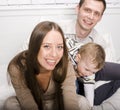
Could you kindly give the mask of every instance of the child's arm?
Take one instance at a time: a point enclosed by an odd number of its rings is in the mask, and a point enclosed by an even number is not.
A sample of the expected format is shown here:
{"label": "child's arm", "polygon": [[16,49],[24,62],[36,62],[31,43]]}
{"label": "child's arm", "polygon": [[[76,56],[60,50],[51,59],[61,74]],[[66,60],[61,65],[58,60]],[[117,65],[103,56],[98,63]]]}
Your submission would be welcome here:
{"label": "child's arm", "polygon": [[[95,76],[94,73],[93,75],[86,77],[84,77],[84,86],[85,96],[88,100],[91,106],[95,105],[94,104],[94,94],[95,80],[94,81]],[[85,79],[86,79],[86,80],[85,81]]]}

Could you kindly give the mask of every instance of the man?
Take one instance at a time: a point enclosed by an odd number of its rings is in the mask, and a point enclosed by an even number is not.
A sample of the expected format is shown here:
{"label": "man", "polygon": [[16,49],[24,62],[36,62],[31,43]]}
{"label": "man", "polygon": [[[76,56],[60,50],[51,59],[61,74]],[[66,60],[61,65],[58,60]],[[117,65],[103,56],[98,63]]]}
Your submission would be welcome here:
{"label": "man", "polygon": [[[111,51],[112,45],[108,45],[108,44],[104,38],[105,36],[101,36],[95,29],[96,24],[100,21],[106,8],[106,4],[105,0],[80,0],[79,4],[76,8],[77,12],[77,18],[75,22],[71,22],[68,27],[72,27],[65,30],[65,35],[67,40],[67,44],[69,49],[69,55],[73,63],[74,66],[76,63],[74,60],[75,55],[80,47],[80,46],[89,42],[94,42],[101,45],[104,49],[106,53],[106,61],[111,61],[115,62],[114,56],[112,50]],[[97,89],[95,91],[95,105],[100,105],[95,107],[95,110],[99,107],[100,110],[102,110],[102,106],[103,106],[107,103],[108,106],[109,104],[107,99],[106,103],[101,104],[103,101],[109,97],[111,97],[109,101],[113,101],[110,106],[107,107],[110,109],[112,109],[112,105],[114,102],[114,100],[111,100],[115,98],[114,96],[112,99],[111,95],[112,93],[119,94],[115,91],[119,88],[119,82],[120,77],[119,73],[120,73],[118,68],[120,68],[120,65],[115,63],[105,63],[105,65],[103,69],[96,74],[96,78],[94,79],[98,82],[96,84],[102,84],[103,82],[106,83],[101,86],[97,85]],[[99,95],[100,92],[105,90],[106,86],[107,87],[106,94],[103,93],[103,96]],[[117,86],[117,88],[112,88],[113,85]],[[113,91],[110,91],[110,94],[108,94],[110,89],[113,89]],[[114,66],[114,70],[110,67]],[[112,83],[111,79],[115,80]],[[115,75],[116,76],[112,77],[114,73]],[[98,83],[101,81],[102,79],[102,83]],[[118,102],[115,104],[118,104],[119,101],[115,101]],[[118,106],[120,110],[120,108],[118,105],[117,108]],[[104,96],[107,95],[109,96]],[[117,82],[116,80],[117,78]]]}
{"label": "man", "polygon": [[84,44],[90,42],[94,42],[101,45],[105,50],[106,52],[106,61],[113,61],[115,62],[114,56],[115,56],[113,51],[115,51],[110,48],[112,48],[112,44],[109,45],[104,38],[109,36],[104,36],[99,34],[95,29],[94,27],[95,27],[97,23],[101,20],[104,12],[106,8],[106,4],[105,0],[81,0],[77,6],[76,8],[77,14],[77,19],[73,21],[72,21],[67,25],[70,25],[65,27],[70,27],[65,29],[65,34],[67,38],[72,38],[75,42],[79,43],[83,43]]}

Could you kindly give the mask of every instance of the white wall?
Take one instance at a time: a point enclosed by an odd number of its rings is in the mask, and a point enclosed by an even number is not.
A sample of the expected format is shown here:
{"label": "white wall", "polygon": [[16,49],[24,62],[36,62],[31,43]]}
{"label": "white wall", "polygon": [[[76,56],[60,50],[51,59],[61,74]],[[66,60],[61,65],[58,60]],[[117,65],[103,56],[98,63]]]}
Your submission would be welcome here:
{"label": "white wall", "polygon": [[[1,3],[0,10],[0,54],[0,65],[3,64],[7,64],[10,60],[18,51],[22,46],[23,44],[30,35],[35,25],[39,22],[44,19],[47,19],[55,21],[60,24],[63,20],[68,21],[66,20],[72,19],[76,17],[75,11],[74,7],[75,9],[76,4],[70,4],[72,3],[64,4],[56,4],[58,1],[56,0],[54,2],[55,4],[40,5],[35,5],[36,4],[37,4],[38,0],[31,0],[30,1],[34,1],[34,5],[19,5],[17,5],[23,2],[17,2],[16,4],[16,0],[4,0],[0,0],[0,5]],[[102,20],[101,21],[96,27],[101,33],[106,32],[106,31],[111,33],[112,39],[114,44],[115,50],[117,54],[117,58],[119,58],[120,54],[120,51],[119,46],[120,48],[119,41],[120,41],[119,28],[118,26],[120,25],[119,18],[120,20],[120,8],[108,8],[105,13]],[[26,4],[28,3],[32,3],[28,0],[25,0]],[[9,5],[8,6],[8,1],[9,1]],[[69,2],[73,2],[72,0]],[[50,1],[53,2],[53,0]],[[78,0],[74,1],[77,2],[77,1]],[[60,1],[63,2],[62,0]]]}
{"label": "white wall", "polygon": [[34,6],[32,8],[27,6],[16,9],[16,7],[8,7],[4,9],[0,10],[0,46],[0,65],[8,63],[11,58],[15,55],[22,46],[25,41],[30,35],[35,25],[39,22],[44,19],[47,19],[52,20],[57,22],[61,22],[62,20],[74,18],[75,13],[74,12],[73,8],[66,6],[64,6],[64,7],[60,5],[55,7],[52,6],[48,8],[49,7],[45,5],[45,6],[38,7]]}
{"label": "white wall", "polygon": [[114,46],[117,60],[118,59],[120,59],[120,26],[119,28],[120,24],[120,8],[108,8],[105,13],[102,19],[98,25],[96,27],[98,31],[102,33],[107,33],[105,32],[110,33],[111,36],[110,36],[112,39]]}

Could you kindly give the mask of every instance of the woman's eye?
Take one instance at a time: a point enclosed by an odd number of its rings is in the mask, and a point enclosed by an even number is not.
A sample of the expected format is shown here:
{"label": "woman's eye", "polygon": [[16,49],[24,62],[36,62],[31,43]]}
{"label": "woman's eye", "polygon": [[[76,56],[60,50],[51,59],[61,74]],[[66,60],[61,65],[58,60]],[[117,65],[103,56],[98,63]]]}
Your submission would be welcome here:
{"label": "woman's eye", "polygon": [[63,49],[63,46],[58,46],[58,49]]}
{"label": "woman's eye", "polygon": [[58,46],[58,48],[63,48],[63,46]]}
{"label": "woman's eye", "polygon": [[46,48],[50,48],[50,46],[49,45],[45,45],[42,47]]}

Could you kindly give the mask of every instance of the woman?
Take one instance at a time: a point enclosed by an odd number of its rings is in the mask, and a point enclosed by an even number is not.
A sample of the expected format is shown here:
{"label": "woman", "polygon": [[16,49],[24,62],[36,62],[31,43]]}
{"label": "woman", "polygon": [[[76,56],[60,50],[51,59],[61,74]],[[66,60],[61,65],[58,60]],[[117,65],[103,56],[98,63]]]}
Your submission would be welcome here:
{"label": "woman", "polygon": [[[78,110],[78,104],[76,96],[75,79],[75,75],[74,70],[72,66],[68,61],[67,47],[66,46],[64,36],[62,31],[60,27],[55,23],[47,21],[46,21],[39,23],[34,29],[31,35],[28,49],[20,53],[11,60],[8,67],[8,72],[10,75],[11,80],[14,88],[16,92],[16,96],[11,97],[6,100],[5,105],[5,110]],[[68,65],[70,66],[69,70],[67,69]]]}

